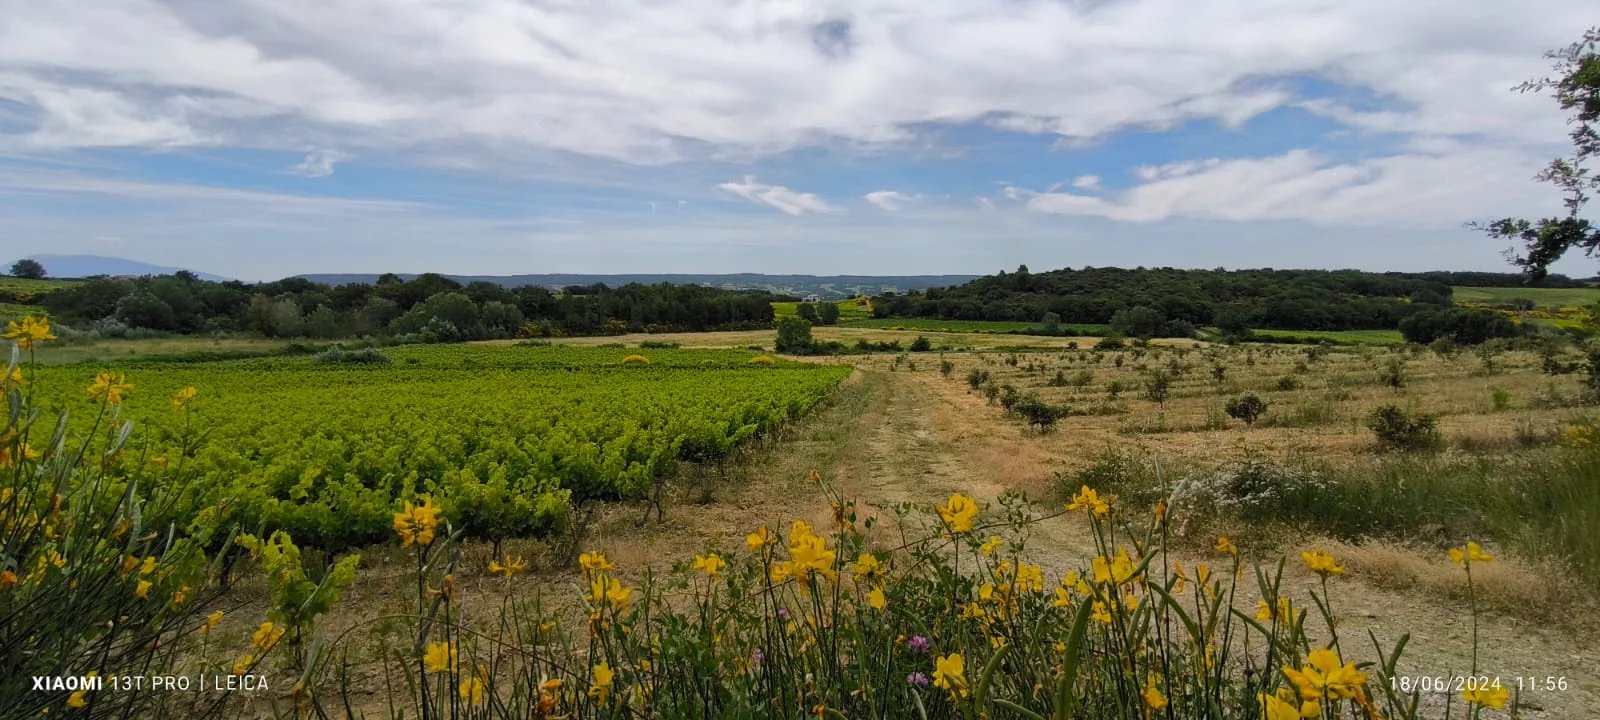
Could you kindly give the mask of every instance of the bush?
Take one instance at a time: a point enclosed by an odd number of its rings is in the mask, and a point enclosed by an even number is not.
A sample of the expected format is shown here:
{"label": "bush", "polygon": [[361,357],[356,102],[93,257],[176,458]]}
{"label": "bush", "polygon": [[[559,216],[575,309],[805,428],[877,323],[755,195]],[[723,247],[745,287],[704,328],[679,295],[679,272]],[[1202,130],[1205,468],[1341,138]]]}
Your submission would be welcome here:
{"label": "bush", "polygon": [[777,322],[777,336],[775,344],[775,352],[789,354],[806,354],[813,351],[814,342],[811,333],[812,324],[798,317],[784,317]]}
{"label": "bush", "polygon": [[1229,416],[1242,421],[1248,426],[1252,426],[1254,422],[1266,412],[1269,405],[1254,394],[1247,394],[1240,397],[1231,399],[1226,403],[1225,410]]}
{"label": "bush", "polygon": [[925,336],[919,335],[911,342],[908,349],[912,352],[926,352],[932,350],[931,341]]}
{"label": "bush", "polygon": [[1144,383],[1145,397],[1163,407],[1170,394],[1171,376],[1164,371],[1158,371],[1151,374]]}
{"label": "bush", "polygon": [[317,354],[313,358],[314,362],[322,364],[386,364],[391,362],[390,358],[376,348],[364,348],[353,350],[346,350],[340,345],[336,345]]}
{"label": "bush", "polygon": [[1095,350],[1107,351],[1114,350],[1121,350],[1126,347],[1126,343],[1121,335],[1113,334],[1102,338],[1093,346]]}
{"label": "bush", "polygon": [[1435,416],[1419,412],[1409,413],[1396,405],[1390,404],[1375,409],[1368,415],[1367,426],[1376,436],[1380,449],[1408,452],[1437,449],[1442,441],[1437,431]]}
{"label": "bush", "polygon": [[648,340],[640,343],[639,346],[640,349],[676,349],[680,347],[680,344],[676,342]]}
{"label": "bush", "polygon": [[625,365],[649,365],[651,362],[649,358],[645,356],[636,354],[630,354],[623,358],[622,363]]}
{"label": "bush", "polygon": [[1037,395],[1029,394],[1014,404],[1012,410],[1026,421],[1031,426],[1042,432],[1047,432],[1053,428],[1059,419],[1070,413],[1067,408],[1043,402]]}

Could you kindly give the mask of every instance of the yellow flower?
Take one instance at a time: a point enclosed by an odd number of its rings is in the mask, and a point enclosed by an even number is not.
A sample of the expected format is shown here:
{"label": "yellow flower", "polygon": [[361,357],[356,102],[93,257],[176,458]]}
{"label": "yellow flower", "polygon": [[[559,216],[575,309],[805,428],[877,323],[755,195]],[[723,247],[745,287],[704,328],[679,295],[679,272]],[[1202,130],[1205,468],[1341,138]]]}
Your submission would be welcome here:
{"label": "yellow flower", "polygon": [[281,638],[285,632],[284,628],[279,627],[270,621],[264,621],[252,634],[252,646],[264,652],[271,649]]}
{"label": "yellow flower", "polygon": [[15,341],[18,347],[23,350],[31,349],[33,342],[45,342],[57,339],[51,332],[48,319],[44,318],[39,318],[29,315],[18,321],[9,321],[7,330],[2,337],[6,340]]}
{"label": "yellow flower", "polygon": [[1357,670],[1354,663],[1341,663],[1339,656],[1334,650],[1326,648],[1311,651],[1307,656],[1307,663],[1298,670],[1285,665],[1282,669],[1283,674],[1297,689],[1303,701],[1326,699],[1348,699],[1354,697],[1367,680],[1366,674]]}
{"label": "yellow flower", "polygon": [[1344,573],[1344,567],[1340,566],[1332,555],[1320,550],[1302,551],[1302,558],[1309,569],[1323,577]]}
{"label": "yellow flower", "polygon": [[19,367],[12,367],[9,371],[7,375],[0,379],[0,388],[13,385],[19,387],[25,384],[25,380]]}
{"label": "yellow flower", "polygon": [[1257,694],[1262,710],[1262,720],[1302,720],[1302,717],[1316,717],[1321,714],[1315,707],[1315,703],[1311,703],[1313,711],[1310,715],[1302,715],[1303,707],[1292,702],[1292,695],[1289,700],[1262,692]]}
{"label": "yellow flower", "polygon": [[714,578],[718,576],[726,564],[716,553],[709,553],[703,556],[698,554],[694,556],[692,568],[696,571],[703,572],[709,577]]}
{"label": "yellow flower", "polygon": [[957,652],[936,657],[933,682],[935,686],[960,696],[965,696],[968,692],[966,679],[964,675],[964,661],[962,655]]}
{"label": "yellow flower", "polygon": [[10,570],[0,572],[0,589],[14,587],[17,583],[17,576],[15,572]]}
{"label": "yellow flower", "polygon": [[862,552],[852,567],[853,576],[861,580],[868,580],[876,578],[882,574],[882,565],[873,554]]}
{"label": "yellow flower", "polygon": [[526,570],[526,562],[519,556],[511,556],[509,555],[505,557],[505,563],[503,564],[497,561],[491,560],[488,569],[491,574],[500,574],[507,578],[511,577]]}
{"label": "yellow flower", "polygon": [[446,642],[438,642],[428,644],[424,653],[423,659],[426,670],[433,673],[446,673],[453,672],[458,666],[458,649]]}
{"label": "yellow flower", "polygon": [[431,504],[429,499],[425,498],[415,506],[409,501],[404,502],[403,510],[393,515],[393,526],[404,547],[410,546],[414,543],[419,546],[428,546],[433,542],[438,522],[439,508]]}
{"label": "yellow flower", "polygon": [[592,684],[588,694],[604,703],[612,690],[615,673],[604,660],[592,667]]}
{"label": "yellow flower", "polygon": [[1109,504],[1099,496],[1097,492],[1084,484],[1078,493],[1074,495],[1073,499],[1067,506],[1067,510],[1072,511],[1082,509],[1088,510],[1097,517],[1106,517],[1109,512]]}
{"label": "yellow flower", "polygon": [[609,604],[613,610],[620,611],[626,608],[631,600],[631,589],[624,586],[621,582],[610,577],[603,573],[595,573],[590,580],[590,594],[588,598],[593,605]]}
{"label": "yellow flower", "polygon": [[236,661],[232,667],[232,674],[237,675],[244,675],[253,666],[257,659],[255,655],[251,654],[246,654]]}
{"label": "yellow flower", "polygon": [[601,553],[597,551],[590,551],[580,555],[579,561],[580,565],[586,574],[598,571],[608,571],[613,569],[613,564],[607,561],[606,557]]}
{"label": "yellow flower", "polygon": [[1287,621],[1292,620],[1292,605],[1288,597],[1278,596],[1275,605],[1270,605],[1264,600],[1258,600],[1255,614],[1255,618],[1260,621]]}
{"label": "yellow flower", "polygon": [[76,709],[86,707],[87,703],[86,698],[86,691],[81,689],[72,693],[69,697],[66,703],[67,707]]}
{"label": "yellow flower", "polygon": [[87,391],[91,400],[112,405],[120,404],[123,394],[135,386],[131,383],[127,382],[123,373],[99,372]]}
{"label": "yellow flower", "polygon": [[147,599],[152,586],[152,582],[142,579],[136,584],[135,595],[141,599]]}
{"label": "yellow flower", "polygon": [[995,550],[1002,545],[1004,541],[997,536],[992,536],[984,542],[980,548],[982,555],[986,557],[992,556]]}
{"label": "yellow flower", "polygon": [[1463,547],[1451,548],[1448,553],[1451,560],[1457,565],[1466,566],[1472,563],[1493,561],[1493,556],[1483,552],[1481,547],[1476,541],[1470,541]]}
{"label": "yellow flower", "polygon": [[1497,682],[1491,687],[1467,688],[1462,691],[1462,698],[1466,703],[1479,705],[1497,710],[1503,709],[1509,698],[1509,690]]}
{"label": "yellow flower", "polygon": [[204,635],[209,635],[218,625],[224,617],[224,611],[220,610],[216,610],[208,615],[200,627],[200,632]]}
{"label": "yellow flower", "polygon": [[1239,553],[1238,548],[1225,536],[1219,536],[1216,541],[1215,546],[1215,551],[1220,554],[1227,554],[1237,557]]}
{"label": "yellow flower", "polygon": [[1141,693],[1145,703],[1150,709],[1158,711],[1167,707],[1168,702],[1159,689],[1160,679],[1156,674],[1149,674],[1143,692]]}
{"label": "yellow flower", "polygon": [[1111,624],[1113,617],[1104,603],[1099,601],[1095,601],[1092,606],[1091,617],[1096,622],[1107,625]]}
{"label": "yellow flower", "polygon": [[776,543],[776,537],[767,527],[763,526],[746,537],[745,541],[750,550],[756,551]]}
{"label": "yellow flower", "polygon": [[1115,558],[1097,557],[1092,560],[1092,572],[1096,583],[1119,585],[1137,581],[1139,576],[1137,567],[1128,555],[1126,549],[1118,547]]}
{"label": "yellow flower", "polygon": [[937,506],[938,512],[944,522],[952,532],[959,533],[971,532],[973,525],[973,521],[978,511],[978,506],[971,498],[959,493],[954,493],[945,504]]}
{"label": "yellow flower", "polygon": [[139,575],[149,575],[155,570],[157,561],[154,556],[146,556],[139,570]]}
{"label": "yellow flower", "polygon": [[461,680],[458,687],[458,696],[464,701],[471,705],[479,705],[484,701],[485,683],[476,673]]}
{"label": "yellow flower", "polygon": [[867,594],[867,599],[868,605],[875,610],[883,610],[886,606],[886,597],[881,587],[877,587]]}

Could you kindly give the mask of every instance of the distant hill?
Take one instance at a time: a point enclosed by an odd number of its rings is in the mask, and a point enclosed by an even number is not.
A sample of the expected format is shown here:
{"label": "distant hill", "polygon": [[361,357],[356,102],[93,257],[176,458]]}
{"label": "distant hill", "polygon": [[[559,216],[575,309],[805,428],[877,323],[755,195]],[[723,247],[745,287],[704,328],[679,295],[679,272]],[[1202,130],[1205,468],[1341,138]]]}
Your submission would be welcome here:
{"label": "distant hill", "polygon": [[[772,275],[752,273],[735,274],[537,274],[498,276],[476,275],[445,275],[461,284],[480,281],[493,283],[512,288],[533,285],[556,289],[568,286],[602,283],[612,287],[633,283],[653,284],[662,283],[699,285],[732,290],[760,290],[803,297],[812,294],[827,298],[846,298],[861,293],[869,295],[960,285],[980,277],[975,275],[859,276]],[[297,277],[325,284],[374,283],[379,274],[306,274]],[[403,279],[410,280],[417,275],[396,273]]]}
{"label": "distant hill", "polygon": [[[79,278],[99,275],[122,276],[169,275],[185,268],[162,266],[115,257],[86,255],[35,255],[31,258],[43,264],[50,278]],[[199,278],[211,281],[224,281],[230,279],[212,274],[190,270]]]}

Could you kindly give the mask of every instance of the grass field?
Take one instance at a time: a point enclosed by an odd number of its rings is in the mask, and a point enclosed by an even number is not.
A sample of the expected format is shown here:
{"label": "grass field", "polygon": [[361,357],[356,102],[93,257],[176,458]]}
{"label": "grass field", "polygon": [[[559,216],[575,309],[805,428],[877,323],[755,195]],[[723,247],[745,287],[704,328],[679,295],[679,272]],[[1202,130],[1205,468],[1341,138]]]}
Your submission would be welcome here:
{"label": "grass field", "polygon": [[1398,330],[1359,330],[1337,331],[1311,331],[1259,329],[1251,332],[1259,336],[1279,338],[1292,338],[1312,340],[1325,340],[1337,344],[1364,345],[1389,345],[1402,344],[1406,341]]}
{"label": "grass field", "polygon": [[[929,318],[875,318],[851,321],[843,324],[848,327],[906,330],[949,333],[1007,333],[1026,334],[1042,330],[1038,323],[1011,321],[987,321],[953,320]],[[1071,334],[1081,336],[1091,336],[1102,335],[1110,331],[1110,326],[1101,324],[1074,324],[1062,326]]]}
{"label": "grass field", "polygon": [[[844,323],[848,321],[870,318],[870,310],[862,307],[853,299],[832,301],[840,310],[839,322]],[[794,302],[772,302],[775,318],[780,318],[796,316],[798,311],[798,306],[802,303]]]}
{"label": "grass field", "polygon": [[1453,290],[1453,299],[1458,303],[1501,303],[1519,299],[1531,300],[1540,307],[1584,306],[1600,302],[1600,288],[1541,288],[1519,287],[1477,287],[1455,286]]}

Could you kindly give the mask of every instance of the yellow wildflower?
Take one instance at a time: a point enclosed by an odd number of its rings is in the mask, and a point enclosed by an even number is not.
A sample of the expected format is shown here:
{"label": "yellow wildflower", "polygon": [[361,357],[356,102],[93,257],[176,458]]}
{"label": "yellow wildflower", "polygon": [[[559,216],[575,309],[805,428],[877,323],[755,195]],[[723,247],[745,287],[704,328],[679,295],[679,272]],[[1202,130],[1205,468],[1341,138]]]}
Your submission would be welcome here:
{"label": "yellow wildflower", "polygon": [[776,543],[776,537],[767,527],[763,526],[747,536],[745,540],[750,550],[756,551]]}
{"label": "yellow wildflower", "polygon": [[458,665],[458,651],[456,647],[444,642],[437,642],[428,644],[424,653],[423,659],[426,670],[433,673],[447,673],[455,671]]}
{"label": "yellow wildflower", "polygon": [[1462,694],[1463,701],[1470,704],[1474,704],[1498,710],[1503,709],[1509,698],[1509,690],[1497,682],[1489,687],[1474,687],[1463,689]]}
{"label": "yellow wildflower", "polygon": [[1092,560],[1092,569],[1095,583],[1119,585],[1137,581],[1139,576],[1136,565],[1129,556],[1126,549],[1118,547],[1115,558],[1097,557]]}
{"label": "yellow wildflower", "polygon": [[608,571],[614,568],[613,564],[608,561],[604,555],[598,551],[591,551],[580,554],[579,561],[580,565],[586,574],[599,571]]}
{"label": "yellow wildflower", "polygon": [[1494,560],[1493,556],[1483,552],[1481,547],[1476,541],[1470,541],[1463,547],[1450,548],[1448,555],[1454,564],[1465,566],[1471,563],[1488,562]]}
{"label": "yellow wildflower", "polygon": [[86,695],[86,690],[82,689],[72,692],[66,703],[67,707],[76,709],[85,707],[87,706]]}
{"label": "yellow wildflower", "polygon": [[135,594],[139,599],[147,599],[152,586],[151,581],[140,579],[136,585]]}
{"label": "yellow wildflower", "polygon": [[1320,550],[1302,551],[1302,557],[1308,568],[1322,577],[1344,573],[1344,568],[1340,566],[1332,555]]}
{"label": "yellow wildflower", "polygon": [[478,705],[483,703],[485,690],[485,684],[482,678],[475,673],[462,679],[458,687],[458,696],[470,705]]}
{"label": "yellow wildflower", "polygon": [[1278,596],[1275,605],[1270,605],[1264,600],[1258,600],[1255,614],[1255,618],[1260,621],[1288,621],[1293,619],[1291,602],[1288,597]]}
{"label": "yellow wildflower", "polygon": [[592,682],[589,694],[604,703],[612,690],[615,673],[604,660],[592,667]]}
{"label": "yellow wildflower", "polygon": [[393,515],[393,526],[404,547],[408,547],[414,544],[425,547],[433,542],[438,523],[439,508],[432,505],[429,499],[425,498],[418,504],[414,505],[409,501],[404,502],[403,510]]}
{"label": "yellow wildflower", "polygon": [[191,401],[197,396],[197,390],[193,387],[186,387],[175,392],[172,398],[174,409],[180,411],[186,408]]}
{"label": "yellow wildflower", "polygon": [[1215,551],[1220,554],[1227,554],[1237,557],[1239,553],[1238,548],[1225,536],[1218,536],[1215,545]]}
{"label": "yellow wildflower", "polygon": [[1113,617],[1104,602],[1096,601],[1092,605],[1091,619],[1099,623],[1107,625],[1111,624]]}
{"label": "yellow wildflower", "polygon": [[1160,679],[1156,674],[1149,674],[1143,690],[1141,694],[1147,707],[1153,710],[1158,711],[1167,707],[1168,701],[1159,689]]}
{"label": "yellow wildflower", "polygon": [[272,621],[264,621],[252,634],[252,646],[264,652],[271,649],[281,638],[285,632],[284,628],[276,626]]}
{"label": "yellow wildflower", "polygon": [[493,574],[500,574],[507,578],[511,577],[526,570],[526,563],[521,556],[513,556],[507,555],[503,564],[497,561],[491,560],[488,570]]}
{"label": "yellow wildflower", "polygon": [[980,546],[980,551],[984,557],[988,557],[992,556],[995,550],[1003,544],[1003,540],[997,536],[992,536]]}
{"label": "yellow wildflower", "polygon": [[1307,656],[1307,663],[1298,670],[1285,665],[1282,669],[1283,674],[1297,689],[1303,701],[1326,699],[1347,699],[1355,697],[1357,690],[1366,684],[1367,676],[1358,670],[1354,663],[1342,663],[1337,653],[1330,648],[1312,650]]}
{"label": "yellow wildflower", "polygon": [[1073,499],[1067,506],[1067,510],[1072,511],[1083,509],[1090,511],[1095,516],[1105,518],[1109,513],[1109,504],[1099,496],[1097,492],[1084,484],[1078,493],[1074,495]]}
{"label": "yellow wildflower", "polygon": [[964,660],[960,652],[936,657],[933,682],[935,686],[959,696],[965,696],[968,692],[967,683],[964,673]]}
{"label": "yellow wildflower", "polygon": [[1300,720],[1304,717],[1318,717],[1320,713],[1315,707],[1315,703],[1311,703],[1312,713],[1308,715],[1302,715],[1302,706],[1292,702],[1292,694],[1288,700],[1281,697],[1262,692],[1257,694],[1262,710],[1262,720]]}
{"label": "yellow wildflower", "polygon": [[17,583],[17,576],[15,572],[10,570],[0,572],[0,589],[14,587]]}
{"label": "yellow wildflower", "polygon": [[232,667],[232,674],[237,675],[243,675],[247,673],[250,668],[254,665],[257,659],[255,655],[251,654],[246,654],[236,661]]}
{"label": "yellow wildflower", "polygon": [[101,372],[96,375],[87,392],[91,400],[112,405],[120,404],[123,394],[135,386],[131,383],[127,382],[123,373]]}
{"label": "yellow wildflower", "polygon": [[23,317],[20,321],[9,321],[7,331],[3,334],[3,339],[14,341],[21,350],[30,350],[34,342],[45,342],[57,339],[51,332],[48,319],[44,318],[38,318],[31,315]]}
{"label": "yellow wildflower", "polygon": [[708,577],[713,578],[717,577],[726,564],[716,553],[710,553],[703,555],[695,554],[692,566],[694,570],[705,573]]}
{"label": "yellow wildflower", "polygon": [[879,577],[882,573],[882,565],[873,554],[862,552],[852,567],[852,573],[859,580],[870,580]]}
{"label": "yellow wildflower", "polygon": [[200,627],[200,632],[204,635],[209,635],[218,625],[224,617],[224,611],[220,610],[216,610],[208,615]]}
{"label": "yellow wildflower", "polygon": [[959,533],[971,532],[974,519],[978,511],[978,507],[975,501],[960,493],[954,493],[945,504],[937,506],[938,512],[944,522],[952,532]]}
{"label": "yellow wildflower", "polygon": [[875,587],[867,596],[868,606],[876,610],[883,610],[886,606],[886,598],[882,587]]}

